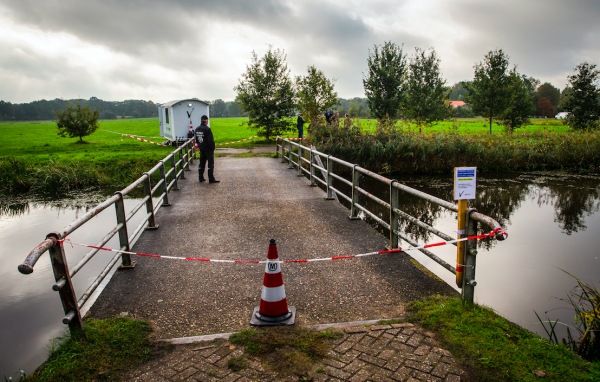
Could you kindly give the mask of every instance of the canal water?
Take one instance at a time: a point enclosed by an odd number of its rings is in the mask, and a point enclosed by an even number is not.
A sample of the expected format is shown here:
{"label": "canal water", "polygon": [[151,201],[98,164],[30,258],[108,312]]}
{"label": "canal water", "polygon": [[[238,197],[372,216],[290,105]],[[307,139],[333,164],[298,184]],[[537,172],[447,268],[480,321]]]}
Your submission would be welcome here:
{"label": "canal water", "polygon": [[[551,319],[573,324],[573,313],[563,300],[577,282],[563,270],[600,287],[600,177],[571,175],[560,173],[528,173],[507,175],[478,175],[477,198],[469,205],[496,219],[510,233],[507,241],[483,240],[479,242],[476,277],[478,284],[475,290],[476,301],[491,307],[503,316],[541,335],[545,335],[533,311],[544,317],[546,311]],[[65,326],[60,322],[64,315],[57,293],[51,290],[54,281],[47,253],[40,259],[32,275],[18,274],[17,267],[33,247],[43,240],[49,231],[61,229],[107,196],[83,195],[54,201],[2,202],[0,218],[0,337],[0,378],[12,375],[20,369],[31,372],[45,360],[50,340],[65,333]],[[456,230],[456,215],[410,195],[400,193],[400,209],[452,236]],[[407,185],[452,202],[452,177],[425,177],[397,178]],[[91,221],[93,225],[70,236],[73,241],[94,244],[110,229],[116,225],[114,208],[110,207]],[[76,292],[79,297],[113,255],[101,252],[73,278]],[[455,287],[454,276],[420,252],[410,250],[409,254],[426,266],[438,277]],[[422,243],[433,243],[441,240],[414,225],[403,223],[403,227],[412,239]],[[386,201],[389,197],[389,188],[363,177],[361,186]],[[455,246],[434,247],[431,251],[451,264],[455,264],[456,250]],[[74,264],[87,252],[85,248],[68,247],[66,251],[70,265]],[[386,221],[389,213],[371,201],[361,200]],[[130,210],[140,201],[126,200],[126,211]],[[138,213],[129,227],[136,227],[142,219]],[[112,248],[118,248],[117,238],[107,245]],[[389,235],[384,229],[371,222],[384,235]],[[336,188],[343,190],[343,184],[336,184]]]}
{"label": "canal water", "polygon": [[[0,207],[0,280],[0,378],[14,376],[20,370],[24,370],[28,374],[35,370],[47,357],[51,340],[65,334],[66,326],[61,323],[64,314],[58,293],[53,291],[54,278],[48,254],[44,254],[37,263],[32,274],[24,275],[18,272],[17,267],[34,247],[45,239],[48,232],[60,230],[87,212],[87,210],[107,198],[104,194],[90,194],[72,195],[72,197],[51,201],[39,200],[33,201],[3,200]],[[96,244],[108,231],[116,226],[115,208],[111,206],[94,218],[81,229],[69,236],[73,241],[88,244]],[[101,251],[72,278],[76,295],[81,296],[97,276],[106,266],[114,253]],[[87,248],[74,246],[66,248],[68,262],[72,268],[87,252]],[[137,213],[128,224],[130,232],[141,223],[143,217],[141,213]],[[128,212],[140,202],[136,199],[125,199],[125,207]],[[118,238],[114,237],[106,246],[112,248],[118,248]]]}

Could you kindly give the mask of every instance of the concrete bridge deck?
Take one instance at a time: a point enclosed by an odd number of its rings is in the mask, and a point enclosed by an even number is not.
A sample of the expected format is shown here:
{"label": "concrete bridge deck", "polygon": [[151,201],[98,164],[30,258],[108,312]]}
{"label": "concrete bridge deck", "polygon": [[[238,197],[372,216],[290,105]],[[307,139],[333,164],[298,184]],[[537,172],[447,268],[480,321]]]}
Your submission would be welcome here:
{"label": "concrete bridge deck", "polygon": [[[222,181],[218,184],[198,183],[196,169],[186,173],[187,179],[179,182],[180,191],[170,193],[171,207],[161,208],[157,214],[158,230],[145,232],[132,250],[139,252],[165,255],[220,259],[266,260],[269,238],[276,238],[280,259],[287,260],[349,255],[384,249],[388,241],[362,220],[348,220],[349,211],[337,202],[324,199],[325,193],[317,187],[309,187],[309,181],[274,158],[229,158],[216,158],[216,177]],[[153,321],[158,339],[237,331],[248,327],[253,308],[259,304],[265,264],[234,264],[186,261],[144,257],[137,257],[138,266],[133,270],[117,271],[91,310],[92,318],[114,317],[124,312],[135,318]],[[415,267],[407,254],[397,253],[356,259],[282,265],[282,270],[288,303],[297,308],[297,324],[316,324],[399,317],[403,315],[407,302],[432,294],[456,294],[451,287],[427,275]]]}

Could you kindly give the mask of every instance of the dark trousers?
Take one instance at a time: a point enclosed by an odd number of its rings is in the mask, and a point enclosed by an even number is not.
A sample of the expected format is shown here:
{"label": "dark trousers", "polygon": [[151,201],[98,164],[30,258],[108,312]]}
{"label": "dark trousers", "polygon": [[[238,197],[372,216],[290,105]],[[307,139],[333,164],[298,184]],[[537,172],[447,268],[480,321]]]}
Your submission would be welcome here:
{"label": "dark trousers", "polygon": [[298,138],[303,138],[303,127],[299,126],[297,127],[298,129]]}
{"label": "dark trousers", "polygon": [[208,177],[210,181],[214,179],[214,150],[208,150],[200,149],[200,158],[198,170],[199,174],[199,179],[204,179],[204,172],[207,160],[208,162]]}

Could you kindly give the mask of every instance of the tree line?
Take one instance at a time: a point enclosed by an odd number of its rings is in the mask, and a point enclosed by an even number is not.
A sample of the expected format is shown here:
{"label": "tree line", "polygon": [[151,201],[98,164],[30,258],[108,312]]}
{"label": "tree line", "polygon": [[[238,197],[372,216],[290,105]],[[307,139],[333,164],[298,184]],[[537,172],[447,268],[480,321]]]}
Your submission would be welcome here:
{"label": "tree line", "polygon": [[98,110],[100,114],[100,119],[112,119],[129,117],[138,118],[158,117],[157,104],[151,101],[137,100],[113,101],[105,101],[92,96],[89,100],[77,99],[65,100],[57,98],[53,100],[39,100],[28,103],[13,104],[13,103],[0,100],[0,121],[46,120],[52,120],[56,119],[55,112],[60,112],[65,110],[69,106],[73,107],[78,103],[83,104],[87,103],[92,110]]}
{"label": "tree line", "polygon": [[[481,62],[474,64],[474,80],[462,82],[451,87],[447,86],[440,69],[440,60],[433,48],[427,51],[417,48],[409,57],[403,50],[403,46],[392,42],[385,42],[368,53],[367,72],[363,74],[363,85],[366,97],[364,105],[359,98],[343,104],[334,89],[335,80],[327,78],[323,72],[314,66],[308,66],[306,75],[293,78],[287,66],[285,51],[269,49],[261,59],[252,51],[252,61],[234,89],[238,93],[234,102],[244,114],[249,117],[248,126],[257,129],[259,134],[268,138],[294,129],[293,117],[302,112],[308,122],[316,122],[326,110],[352,111],[353,115],[374,117],[385,124],[403,118],[416,124],[420,131],[438,121],[463,114],[488,118],[491,135],[493,121],[498,122],[508,132],[512,132],[527,123],[531,115],[554,116],[558,110],[569,112],[566,123],[574,130],[599,128],[600,114],[600,71],[596,69],[596,65],[585,62],[578,65],[567,79],[569,84],[562,92],[549,83],[540,84],[539,80],[518,72],[516,65],[510,66],[508,55],[501,49],[489,51]],[[468,106],[454,111],[449,100],[465,100]]]}

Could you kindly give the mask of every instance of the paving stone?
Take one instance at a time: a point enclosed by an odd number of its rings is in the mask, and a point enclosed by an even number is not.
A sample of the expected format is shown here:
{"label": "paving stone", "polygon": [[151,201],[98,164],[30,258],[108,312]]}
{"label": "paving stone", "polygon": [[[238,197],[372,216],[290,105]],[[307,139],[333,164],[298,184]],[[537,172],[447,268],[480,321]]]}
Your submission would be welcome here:
{"label": "paving stone", "polygon": [[421,361],[424,363],[432,366],[436,364],[441,357],[441,355],[440,354],[431,352]]}
{"label": "paving stone", "polygon": [[340,360],[343,362],[349,363],[353,361],[355,359],[361,354],[360,352],[354,349],[353,349],[341,355],[339,359]]}
{"label": "paving stone", "polygon": [[222,382],[233,382],[239,380],[240,377],[241,379],[241,376],[234,373],[232,373],[226,376],[226,377],[221,379]]}
{"label": "paving stone", "polygon": [[411,323],[405,322],[403,323],[399,323],[390,325],[394,328],[400,328],[411,327],[415,326]]}
{"label": "paving stone", "polygon": [[450,369],[450,373],[460,375],[458,376],[464,375],[464,371],[460,369],[455,366],[451,366]]}
{"label": "paving stone", "polygon": [[183,381],[187,379],[198,372],[198,370],[192,367],[190,367],[170,378],[171,381],[175,381],[175,382],[179,381]]}
{"label": "paving stone", "polygon": [[385,332],[393,335],[394,335],[394,336],[398,334],[401,330],[400,328],[395,328],[397,329],[390,329]]}
{"label": "paving stone", "polygon": [[417,331],[417,329],[413,327],[408,327],[403,329],[402,333],[406,335],[412,335],[416,333]]}
{"label": "paving stone", "polygon": [[335,348],[336,351],[341,353],[345,353],[355,345],[355,343],[350,341],[345,341],[343,342]]}
{"label": "paving stone", "polygon": [[325,358],[322,362],[325,364],[329,365],[336,368],[341,369],[347,366],[346,364],[340,361],[329,358]]}
{"label": "paving stone", "polygon": [[371,337],[367,336],[365,336],[360,342],[359,340],[359,344],[361,344],[365,346],[369,346],[375,342],[375,339]]}
{"label": "paving stone", "polygon": [[421,355],[426,355],[429,351],[431,349],[429,346],[425,345],[421,345],[415,350],[414,354]]}
{"label": "paving stone", "polygon": [[356,343],[360,341],[366,334],[366,332],[362,333],[353,334],[349,335],[347,339],[348,341]]}
{"label": "paving stone", "polygon": [[430,382],[443,382],[440,378],[433,376],[429,374],[418,371],[413,372],[413,377],[418,379],[419,381]]}
{"label": "paving stone", "polygon": [[[433,375],[442,378],[446,377],[446,376],[450,370],[450,366],[448,364],[442,363],[440,362],[434,369],[431,373]],[[434,354],[436,353],[431,353]]]}
{"label": "paving stone", "polygon": [[432,366],[426,365],[422,363],[416,362],[411,360],[407,360],[405,363],[406,366],[426,373],[430,372],[433,368]]}
{"label": "paving stone", "polygon": [[403,358],[396,356],[395,356],[387,362],[384,366],[385,368],[390,370],[395,371],[403,364],[404,360]]}
{"label": "paving stone", "polygon": [[401,353],[402,356],[408,360],[419,362],[422,360],[423,356],[416,355],[411,353]]}
{"label": "paving stone", "polygon": [[444,349],[438,348],[440,347],[436,347],[432,349],[432,352],[438,353],[442,355],[442,356],[451,357],[452,357],[452,354],[448,351]]}
{"label": "paving stone", "polygon": [[384,348],[392,341],[389,339],[383,338],[379,338],[373,343],[372,347],[375,348],[382,350]]}
{"label": "paving stone", "polygon": [[367,333],[365,333],[369,336],[373,338],[378,338],[385,332],[381,331],[370,331]]}
{"label": "paving stone", "polygon": [[414,334],[410,339],[406,341],[406,344],[410,346],[417,347],[424,338],[424,336],[420,334]]}
{"label": "paving stone", "polygon": [[404,344],[397,341],[394,341],[389,344],[389,345],[395,349],[404,352],[410,352],[414,351],[414,349]]}
{"label": "paving stone", "polygon": [[381,367],[386,363],[386,361],[376,357],[372,356],[368,354],[361,354],[359,357],[359,359],[364,361],[375,365]]}
{"label": "paving stone", "polygon": [[394,382],[394,380],[388,377],[378,374],[374,374],[374,375],[370,377],[370,381],[377,382]]}
{"label": "paving stone", "polygon": [[389,333],[385,332],[382,336],[384,338],[392,340],[395,339],[395,336]]}
{"label": "paving stone", "polygon": [[229,348],[231,347],[225,346],[224,346],[220,348],[214,353],[222,357],[224,357],[231,353],[234,350]]}
{"label": "paving stone", "polygon": [[330,366],[325,366],[324,368],[327,374],[333,377],[344,380],[348,379],[351,375],[351,374],[341,370],[334,368]]}
{"label": "paving stone", "polygon": [[349,381],[354,382],[363,382],[370,378],[370,373],[367,371],[363,369],[360,369],[351,379],[350,377]]}
{"label": "paving stone", "polygon": [[351,374],[355,373],[359,370],[366,366],[366,363],[357,359],[353,361],[343,369],[345,371]]}
{"label": "paving stone", "polygon": [[349,334],[355,333],[359,333],[368,332],[369,330],[367,327],[363,326],[355,326],[353,327],[345,328],[344,331]]}
{"label": "paving stone", "polygon": [[441,362],[447,363],[452,365],[456,364],[456,362],[452,357],[448,357],[444,356],[443,358],[442,356]]}
{"label": "paving stone", "polygon": [[460,382],[461,380],[461,378],[460,377],[456,375],[451,374],[449,375],[448,375],[444,381],[445,382]]}
{"label": "paving stone", "polygon": [[377,356],[387,361],[388,361],[397,354],[395,350],[387,349],[388,350],[384,350]]}
{"label": "paving stone", "polygon": [[390,325],[372,325],[374,326],[370,326],[369,328],[371,331],[382,330],[392,329],[392,326]]}
{"label": "paving stone", "polygon": [[366,365],[364,369],[368,371],[370,374],[375,375],[380,375],[386,377],[390,377],[392,376],[394,372],[390,370],[384,369],[383,368],[372,365]]}
{"label": "paving stone", "polygon": [[436,335],[432,332],[427,330],[424,330],[422,334],[423,334],[428,337],[433,337]]}
{"label": "paving stone", "polygon": [[428,337],[424,339],[422,343],[426,344],[433,347],[439,346],[439,341],[431,337]]}
{"label": "paving stone", "polygon": [[170,368],[164,367],[160,367],[156,369],[153,371],[158,372],[158,373],[166,378],[169,378],[174,375],[178,372]]}
{"label": "paving stone", "polygon": [[396,371],[392,376],[392,379],[403,382],[408,381],[411,377],[411,376],[414,371],[414,370],[404,367],[402,367]]}
{"label": "paving stone", "polygon": [[217,354],[214,354],[209,357],[206,358],[206,361],[210,363],[214,363],[218,361],[221,357]]}
{"label": "paving stone", "polygon": [[398,341],[402,343],[406,343],[406,342],[410,337],[410,336],[402,334],[398,334],[396,337],[396,341]]}
{"label": "paving stone", "polygon": [[313,382],[324,382],[328,380],[328,376],[326,374],[322,373],[318,373],[313,375]]}
{"label": "paving stone", "polygon": [[361,353],[368,351],[369,351],[369,348],[366,346],[359,343],[358,343],[352,348],[355,350]]}

